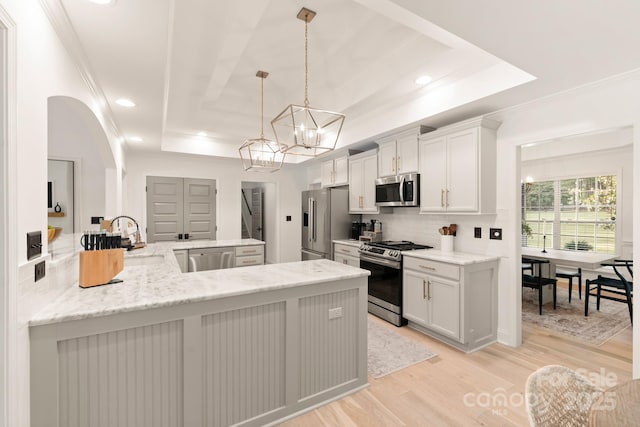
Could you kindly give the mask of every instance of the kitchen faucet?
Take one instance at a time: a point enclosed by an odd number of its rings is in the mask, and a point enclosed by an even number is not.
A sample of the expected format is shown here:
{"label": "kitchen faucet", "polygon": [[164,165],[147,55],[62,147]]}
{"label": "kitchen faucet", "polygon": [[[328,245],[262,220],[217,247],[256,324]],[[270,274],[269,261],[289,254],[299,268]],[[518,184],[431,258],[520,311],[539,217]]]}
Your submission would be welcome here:
{"label": "kitchen faucet", "polygon": [[112,230],[113,223],[117,220],[124,218],[131,220],[135,224],[136,228],[136,231],[134,235],[135,240],[136,244],[141,243],[141,237],[139,225],[135,219],[129,216],[124,215],[120,215],[111,220],[110,226]]}

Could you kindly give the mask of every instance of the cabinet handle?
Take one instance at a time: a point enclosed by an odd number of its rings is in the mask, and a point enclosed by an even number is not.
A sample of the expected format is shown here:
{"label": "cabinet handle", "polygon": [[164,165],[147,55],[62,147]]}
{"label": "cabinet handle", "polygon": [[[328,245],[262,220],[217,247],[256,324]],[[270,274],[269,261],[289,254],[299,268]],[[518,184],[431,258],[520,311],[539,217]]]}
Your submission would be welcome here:
{"label": "cabinet handle", "polygon": [[426,288],[426,280],[423,279],[423,299],[426,299],[427,298],[426,291],[427,293]]}
{"label": "cabinet handle", "polygon": [[392,171],[394,172],[396,171],[395,167],[396,159],[394,156],[391,160],[392,160]]}
{"label": "cabinet handle", "polygon": [[396,168],[399,173],[400,170],[400,157],[399,155],[396,159]]}
{"label": "cabinet handle", "polygon": [[426,269],[426,270],[435,271],[436,269],[436,268],[428,266],[420,265],[420,267]]}
{"label": "cabinet handle", "polygon": [[359,196],[359,207],[362,208],[363,208],[363,196]]}
{"label": "cabinet handle", "polygon": [[446,207],[449,207],[449,191],[447,188],[446,193]]}
{"label": "cabinet handle", "polygon": [[444,191],[446,190],[442,189],[441,190],[441,207],[444,207]]}
{"label": "cabinet handle", "polygon": [[244,264],[252,264],[256,262],[253,260],[242,260],[241,263]]}
{"label": "cabinet handle", "polygon": [[258,251],[254,250],[245,250],[241,251],[244,254],[255,253]]}
{"label": "cabinet handle", "polygon": [[340,251],[346,253],[350,253],[350,250],[346,249],[340,248]]}
{"label": "cabinet handle", "polygon": [[429,300],[431,299],[430,290],[430,281],[427,281],[427,299]]}

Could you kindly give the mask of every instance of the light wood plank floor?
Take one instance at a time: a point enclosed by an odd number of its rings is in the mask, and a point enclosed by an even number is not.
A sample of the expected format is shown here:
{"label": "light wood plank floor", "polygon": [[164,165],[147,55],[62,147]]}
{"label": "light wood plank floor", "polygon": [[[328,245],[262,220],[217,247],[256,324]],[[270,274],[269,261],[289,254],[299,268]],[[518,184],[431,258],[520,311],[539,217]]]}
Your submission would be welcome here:
{"label": "light wood plank floor", "polygon": [[[591,379],[599,380],[595,375],[615,376],[619,383],[631,379],[632,363],[632,330],[628,328],[600,346],[594,346],[532,326],[523,325],[523,345],[517,348],[496,344],[471,354],[466,354],[406,327],[398,328],[370,315],[371,319],[423,344],[439,356],[378,379],[369,378],[368,388],[281,424],[286,427],[303,426],[460,426],[529,426],[523,399],[526,378],[539,367],[551,364],[561,364],[575,369],[584,368]],[[505,396],[510,403],[492,402],[495,396]]]}

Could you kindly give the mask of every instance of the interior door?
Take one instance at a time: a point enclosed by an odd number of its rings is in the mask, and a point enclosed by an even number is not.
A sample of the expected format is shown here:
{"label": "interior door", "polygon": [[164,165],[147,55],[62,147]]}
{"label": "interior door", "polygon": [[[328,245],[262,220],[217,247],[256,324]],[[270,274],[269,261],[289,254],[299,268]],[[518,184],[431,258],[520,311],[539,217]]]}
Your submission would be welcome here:
{"label": "interior door", "polygon": [[185,236],[188,234],[188,240],[201,239],[216,240],[216,181],[205,179],[190,179],[184,178],[183,183],[184,207],[184,230]]}
{"label": "interior door", "polygon": [[148,176],[146,181],[147,185],[147,242],[168,241],[173,241],[178,239],[178,235],[183,233],[183,192],[184,190],[182,178]]}
{"label": "interior door", "polygon": [[263,188],[253,188],[251,191],[252,215],[252,224],[251,237],[258,240],[263,240]]}

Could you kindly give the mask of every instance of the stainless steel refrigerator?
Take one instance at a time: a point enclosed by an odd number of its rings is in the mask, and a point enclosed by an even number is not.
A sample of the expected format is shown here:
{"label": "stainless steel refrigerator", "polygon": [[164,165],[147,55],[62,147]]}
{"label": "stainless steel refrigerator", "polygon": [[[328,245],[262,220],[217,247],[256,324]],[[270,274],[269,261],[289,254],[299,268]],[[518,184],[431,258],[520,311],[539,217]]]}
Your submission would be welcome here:
{"label": "stainless steel refrigerator", "polygon": [[302,192],[302,244],[301,253],[303,261],[322,258],[333,259],[333,249],[332,240],[350,238],[351,217],[348,213],[348,188],[331,188],[319,190],[310,190]]}

